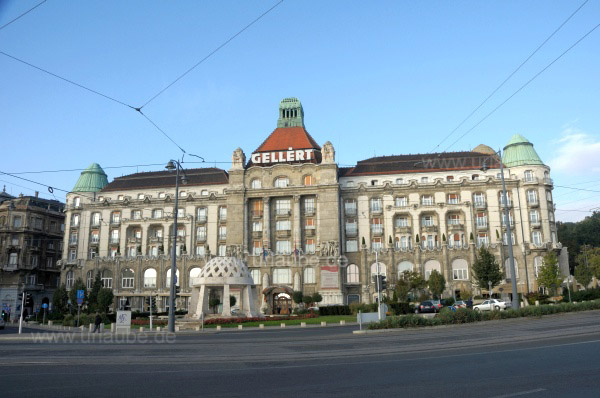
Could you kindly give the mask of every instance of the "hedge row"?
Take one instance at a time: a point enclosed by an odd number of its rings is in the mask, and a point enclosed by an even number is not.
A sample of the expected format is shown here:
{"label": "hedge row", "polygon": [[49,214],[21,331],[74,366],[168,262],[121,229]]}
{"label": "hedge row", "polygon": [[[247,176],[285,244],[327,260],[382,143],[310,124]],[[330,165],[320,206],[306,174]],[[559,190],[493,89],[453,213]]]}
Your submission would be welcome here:
{"label": "hedge row", "polygon": [[311,318],[315,318],[318,316],[315,314],[307,314],[305,315],[300,315],[292,317],[289,316],[287,317],[267,318],[263,317],[243,317],[221,318],[209,318],[204,320],[204,325],[212,325],[233,324],[237,324],[249,322],[256,322],[288,320],[307,319]]}
{"label": "hedge row", "polygon": [[377,323],[371,323],[368,328],[375,329],[404,328],[453,324],[460,324],[499,319],[503,319],[525,317],[536,317],[559,313],[593,310],[600,309],[600,300],[577,303],[563,303],[555,305],[549,305],[533,306],[517,309],[511,309],[504,311],[488,311],[484,312],[463,308],[459,309],[455,312],[447,308],[445,308],[433,318],[426,318],[415,315],[410,315],[389,317],[384,320]]}
{"label": "hedge row", "polygon": [[[571,292],[571,297],[572,301],[576,301],[578,302],[583,301],[587,301],[600,299],[600,288],[591,289],[583,290],[575,292]],[[569,301],[568,293],[563,295],[563,301],[565,302]]]}
{"label": "hedge row", "polygon": [[334,306],[329,306],[319,307],[319,315],[323,316],[346,315],[352,315],[352,311],[348,305],[332,305]]}

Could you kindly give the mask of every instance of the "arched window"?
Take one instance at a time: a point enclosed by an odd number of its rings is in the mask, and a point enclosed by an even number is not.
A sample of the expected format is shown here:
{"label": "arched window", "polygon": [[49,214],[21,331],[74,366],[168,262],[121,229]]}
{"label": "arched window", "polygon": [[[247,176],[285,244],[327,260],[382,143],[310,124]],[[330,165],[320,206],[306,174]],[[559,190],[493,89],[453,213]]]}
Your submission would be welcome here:
{"label": "arched window", "polygon": [[359,270],[358,266],[354,264],[350,264],[347,268],[347,274],[346,278],[348,284],[358,284],[360,279],[359,276]]}
{"label": "arched window", "polygon": [[109,270],[103,270],[101,278],[103,287],[106,288],[112,288],[112,272]]}
{"label": "arched window", "polygon": [[257,178],[256,178],[252,180],[251,181],[250,185],[251,189],[260,189],[262,186],[261,180]]}
{"label": "arched window", "polygon": [[284,188],[288,186],[289,184],[288,178],[286,177],[277,177],[274,182],[274,187],[279,188]]}
{"label": "arched window", "polygon": [[86,277],[86,287],[87,289],[91,289],[93,285],[94,280],[93,271],[92,272],[91,270],[87,272]]}
{"label": "arched window", "polygon": [[404,278],[404,273],[407,272],[412,272],[414,268],[414,264],[409,261],[401,261],[398,265],[398,276],[399,280]]}
{"label": "arched window", "polygon": [[73,271],[68,271],[66,275],[66,288],[69,289],[73,288],[74,282],[74,275]]}
{"label": "arched window", "polygon": [[314,284],[315,282],[315,272],[314,268],[310,267],[304,269],[304,283],[307,284]]}
{"label": "arched window", "polygon": [[538,278],[540,269],[543,265],[543,257],[539,256],[535,256],[537,257],[534,257],[534,273],[536,278]]}
{"label": "arched window", "polygon": [[92,226],[96,227],[100,225],[101,218],[101,214],[98,212],[94,212],[96,213],[92,213],[91,218],[91,226]]}
{"label": "arched window", "polygon": [[433,270],[435,270],[441,273],[441,264],[436,260],[430,260],[426,262],[425,261],[424,267],[425,275],[425,279],[428,280]]}
{"label": "arched window", "polygon": [[144,271],[144,288],[156,288],[157,275],[157,271],[153,268],[149,268]]}
{"label": "arched window", "polygon": [[197,267],[190,269],[189,280],[189,286],[192,287],[198,284],[200,279],[201,268]]}
{"label": "arched window", "polygon": [[[384,263],[380,262],[379,263],[373,263],[371,266],[371,275],[381,275],[385,276],[386,274],[386,266]],[[377,272],[378,268],[378,264],[379,264],[379,272]]]}
{"label": "arched window", "polygon": [[[168,269],[166,275],[166,288],[170,288],[171,284],[171,269]],[[176,274],[176,278],[175,282],[176,286],[180,286],[179,270],[177,268]]]}
{"label": "arched window", "polygon": [[468,264],[466,260],[464,259],[455,259],[452,263],[453,280],[467,280],[469,279],[468,272]]}
{"label": "arched window", "polygon": [[122,288],[134,288],[134,271],[131,269],[127,268],[122,271],[121,280],[122,278]]}
{"label": "arched window", "polygon": [[[510,261],[510,257],[505,260],[505,271],[506,279],[511,279]],[[515,272],[516,278],[517,280],[519,277],[519,272],[518,263],[516,259],[514,259]]]}

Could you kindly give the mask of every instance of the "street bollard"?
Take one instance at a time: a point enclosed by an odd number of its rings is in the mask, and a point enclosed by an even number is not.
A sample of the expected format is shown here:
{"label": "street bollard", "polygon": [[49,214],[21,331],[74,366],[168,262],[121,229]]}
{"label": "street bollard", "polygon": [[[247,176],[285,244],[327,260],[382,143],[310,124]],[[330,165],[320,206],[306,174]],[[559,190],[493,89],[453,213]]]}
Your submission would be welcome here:
{"label": "street bollard", "polygon": [[53,321],[48,321],[48,326],[53,326]]}
{"label": "street bollard", "polygon": [[104,332],[105,327],[104,323],[102,323],[100,324],[100,328],[99,332],[102,333]]}
{"label": "street bollard", "polygon": [[540,304],[538,300],[536,300],[535,303],[536,306],[539,306]]}
{"label": "street bollard", "polygon": [[175,331],[178,332],[180,331],[180,326],[175,326]]}
{"label": "street bollard", "polygon": [[82,324],[82,326],[80,326],[81,333],[82,332],[86,329],[85,328]]}
{"label": "street bollard", "polygon": [[156,327],[156,331],[159,332],[161,331],[161,328],[160,327]]}
{"label": "street bollard", "polygon": [[89,326],[89,332],[92,333],[94,329],[94,324],[90,323]]}
{"label": "street bollard", "polygon": [[111,323],[111,333],[114,333],[116,329],[116,325],[115,323]]}
{"label": "street bollard", "polygon": [[142,333],[143,333],[145,329],[142,325],[139,329],[139,332]]}
{"label": "street bollard", "polygon": [[323,321],[321,322],[321,326],[326,326],[327,324],[327,322]]}
{"label": "street bollard", "polygon": [[286,326],[286,324],[285,323],[281,323],[280,326],[281,328],[285,328]]}
{"label": "street bollard", "polygon": [[195,331],[200,331],[200,326],[196,326],[195,329]]}
{"label": "street bollard", "polygon": [[241,325],[238,325],[238,329],[241,330],[243,329],[243,325],[239,324]]}
{"label": "street bollard", "polygon": [[265,325],[264,327],[264,324],[259,324],[259,329],[264,329]]}
{"label": "street bollard", "polygon": [[216,328],[217,331],[221,331],[221,325],[217,325]]}
{"label": "street bollard", "polygon": [[301,322],[300,327],[306,327],[306,322]]}
{"label": "street bollard", "polygon": [[340,325],[345,325],[346,323],[346,321],[344,320],[340,320]]}

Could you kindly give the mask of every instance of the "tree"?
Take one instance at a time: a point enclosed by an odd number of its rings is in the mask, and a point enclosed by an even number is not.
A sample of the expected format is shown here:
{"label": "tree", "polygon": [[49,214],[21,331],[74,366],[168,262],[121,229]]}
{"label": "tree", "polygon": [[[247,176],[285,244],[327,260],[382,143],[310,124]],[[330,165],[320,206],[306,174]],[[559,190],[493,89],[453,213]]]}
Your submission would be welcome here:
{"label": "tree", "polygon": [[492,288],[500,283],[504,277],[499,265],[494,255],[487,250],[485,246],[481,246],[477,253],[475,261],[472,268],[474,280],[479,288],[484,289],[489,289],[489,282],[492,282]]}
{"label": "tree", "polygon": [[590,245],[596,247],[600,247],[600,212],[596,211],[591,216],[587,216],[584,220],[577,222],[557,222],[557,226],[558,240],[565,246],[569,248],[569,261],[572,266],[577,265],[583,265],[582,258],[577,254],[581,253],[584,245]]}
{"label": "tree", "polygon": [[303,303],[303,295],[302,291],[294,291],[292,295],[293,300],[296,304],[300,304]]}
{"label": "tree", "polygon": [[312,296],[312,300],[313,302],[318,304],[319,303],[323,300],[322,295],[317,292],[314,292]]}
{"label": "tree", "polygon": [[409,282],[410,276],[410,271],[404,271],[401,277],[396,281],[394,293],[397,297],[400,302],[407,302],[409,298],[409,294],[411,291],[410,280]]}
{"label": "tree", "polygon": [[209,307],[213,309],[213,313],[216,313],[219,305],[221,304],[220,299],[217,297],[213,297],[209,299]]}
{"label": "tree", "polygon": [[53,296],[53,311],[62,314],[66,313],[68,310],[68,299],[69,299],[67,291],[64,284],[63,284],[55,290]]}
{"label": "tree", "polygon": [[558,264],[558,260],[556,255],[554,252],[550,252],[545,255],[543,261],[543,265],[539,268],[537,280],[539,285],[542,286],[550,291],[552,295],[556,294],[557,290],[560,286],[562,281],[560,274],[560,270]]}
{"label": "tree", "polygon": [[107,288],[103,288],[98,292],[97,305],[96,311],[104,313],[108,312],[109,308],[112,304],[114,299],[114,295],[111,289]]}
{"label": "tree", "polygon": [[236,297],[232,295],[230,295],[229,299],[230,307],[234,307],[237,301]]}
{"label": "tree", "polygon": [[429,276],[428,285],[429,289],[435,298],[439,298],[445,288],[446,282],[444,277],[441,273],[434,269]]}
{"label": "tree", "polygon": [[69,298],[73,306],[77,306],[77,291],[79,290],[83,290],[84,292],[84,296],[83,303],[85,304],[87,301],[87,291],[86,286],[84,282],[81,278],[77,278],[74,283],[73,287],[70,289],[69,294]]}
{"label": "tree", "polygon": [[91,291],[89,292],[88,301],[88,308],[89,312],[97,311],[98,307],[98,295],[103,286],[101,279],[100,272],[97,272],[93,283]]}
{"label": "tree", "polygon": [[306,307],[310,307],[313,302],[312,296],[306,295],[307,296],[303,296],[302,302],[304,303]]}
{"label": "tree", "polygon": [[592,274],[591,270],[586,266],[582,264],[575,267],[575,271],[574,274],[576,281],[582,285],[587,289],[587,287],[590,283],[592,280],[593,275]]}
{"label": "tree", "polygon": [[464,289],[466,290],[460,290],[460,299],[465,301],[473,297],[471,290]]}

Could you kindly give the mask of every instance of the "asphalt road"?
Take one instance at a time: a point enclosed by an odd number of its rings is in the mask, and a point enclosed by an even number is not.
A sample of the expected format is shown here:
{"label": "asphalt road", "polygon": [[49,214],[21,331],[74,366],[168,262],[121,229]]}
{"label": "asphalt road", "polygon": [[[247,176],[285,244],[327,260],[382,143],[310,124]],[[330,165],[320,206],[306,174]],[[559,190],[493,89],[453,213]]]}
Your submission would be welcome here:
{"label": "asphalt road", "polygon": [[53,396],[142,396],[146,397],[253,396],[428,397],[565,397],[600,397],[600,311],[525,319],[488,322],[477,324],[360,335],[351,334],[356,327],[297,328],[233,331],[200,335],[146,335],[146,339],[113,340],[113,335],[76,335],[70,343],[68,334],[61,335],[57,342],[36,342],[11,335],[0,337],[0,389],[2,397]]}

